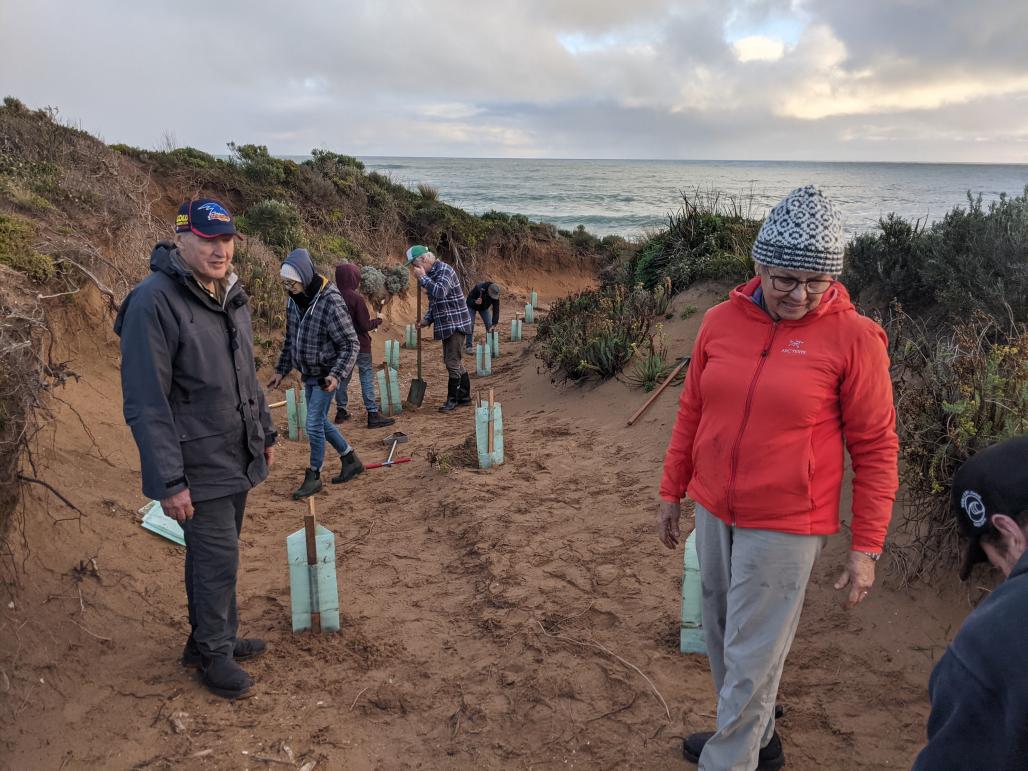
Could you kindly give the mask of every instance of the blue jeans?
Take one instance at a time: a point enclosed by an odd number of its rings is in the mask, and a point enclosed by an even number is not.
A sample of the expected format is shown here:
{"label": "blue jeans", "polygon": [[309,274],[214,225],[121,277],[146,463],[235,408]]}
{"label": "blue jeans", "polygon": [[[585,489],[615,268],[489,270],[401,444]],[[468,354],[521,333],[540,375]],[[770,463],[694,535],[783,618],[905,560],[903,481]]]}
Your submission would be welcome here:
{"label": "blue jeans", "polygon": [[[359,378],[364,406],[368,414],[376,413],[378,409],[375,392],[375,377],[372,360],[372,354],[368,353],[358,353],[355,369],[359,371]],[[347,391],[353,375],[352,370],[350,376],[340,381],[339,385],[335,393],[335,403],[341,409],[346,409],[348,402],[348,396]]]}
{"label": "blue jeans", "polygon": [[471,331],[465,335],[465,344],[468,349],[474,346],[474,330],[477,315],[481,315],[484,324],[487,330],[492,326],[491,312],[491,308],[487,307],[481,309],[469,307],[471,319]]}
{"label": "blue jeans", "polygon": [[308,404],[306,426],[310,447],[310,467],[320,471],[324,461],[326,439],[340,455],[345,455],[352,449],[348,442],[328,418],[328,412],[334,396],[317,385],[317,379],[306,379],[305,384],[305,392]]}

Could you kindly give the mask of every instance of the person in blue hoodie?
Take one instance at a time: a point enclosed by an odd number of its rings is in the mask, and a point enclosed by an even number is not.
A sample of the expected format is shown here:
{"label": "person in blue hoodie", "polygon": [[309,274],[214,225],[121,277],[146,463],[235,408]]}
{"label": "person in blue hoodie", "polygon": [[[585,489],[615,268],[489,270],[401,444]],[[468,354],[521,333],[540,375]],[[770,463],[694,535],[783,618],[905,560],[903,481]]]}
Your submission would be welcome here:
{"label": "person in blue hoodie", "polygon": [[249,491],[265,479],[273,459],[276,433],[255,369],[249,298],[232,269],[236,235],[235,222],[223,204],[210,198],[183,202],[176,217],[174,242],[162,241],[154,247],[150,260],[151,273],[123,300],[114,327],[120,338],[124,416],[138,445],[143,495],[159,501],[165,514],[181,523],[185,539],[184,577],[190,633],[181,657],[182,666],[199,668],[204,685],[226,699],[243,697],[253,685],[253,679],[237,662],[259,656],[267,649],[264,640],[237,638],[236,582],[239,560],[239,540]]}
{"label": "person in blue hoodie", "polygon": [[951,506],[960,533],[965,542],[960,578],[967,581],[976,563],[987,561],[1007,577],[972,611],[932,672],[929,684],[931,711],[927,725],[928,742],[913,764],[914,771],[962,771],[966,769],[988,769],[992,771],[1023,771],[1028,768],[1028,634],[1024,628],[1028,617],[1028,435],[1023,435],[989,446],[966,461],[956,472],[951,490]]}
{"label": "person in blue hoodie", "polygon": [[349,379],[356,364],[359,350],[359,341],[345,302],[335,285],[318,273],[307,250],[302,248],[291,251],[280,269],[280,279],[288,294],[286,331],[275,374],[267,386],[275,389],[294,368],[300,371],[307,400],[306,429],[310,446],[310,464],[302,484],[293,494],[294,500],[309,497],[322,489],[321,472],[324,460],[326,440],[341,456],[341,472],[330,480],[336,484],[346,482],[365,470],[353,448],[328,418],[334,392],[341,382]]}

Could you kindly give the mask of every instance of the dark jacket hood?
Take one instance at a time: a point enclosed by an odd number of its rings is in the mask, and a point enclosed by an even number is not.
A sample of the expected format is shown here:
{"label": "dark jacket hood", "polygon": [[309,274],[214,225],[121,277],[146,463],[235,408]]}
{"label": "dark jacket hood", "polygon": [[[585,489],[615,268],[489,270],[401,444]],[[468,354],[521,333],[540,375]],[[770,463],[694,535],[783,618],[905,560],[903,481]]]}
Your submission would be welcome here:
{"label": "dark jacket hood", "polygon": [[284,262],[292,267],[298,272],[302,279],[303,286],[308,287],[312,282],[316,273],[316,269],[312,259],[308,251],[302,248],[298,248],[289,253]]}
{"label": "dark jacket hood", "polygon": [[347,291],[356,291],[360,285],[361,277],[360,269],[357,265],[350,263],[343,263],[336,266],[335,271],[335,276],[336,284],[340,290]]}

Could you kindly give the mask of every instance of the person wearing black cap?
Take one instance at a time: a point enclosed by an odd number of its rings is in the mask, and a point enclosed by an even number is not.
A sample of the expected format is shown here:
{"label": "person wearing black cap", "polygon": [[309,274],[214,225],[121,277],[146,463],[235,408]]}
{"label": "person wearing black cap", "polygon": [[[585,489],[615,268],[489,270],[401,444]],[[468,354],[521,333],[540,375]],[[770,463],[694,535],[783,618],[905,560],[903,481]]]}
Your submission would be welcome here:
{"label": "person wearing black cap", "polygon": [[928,742],[914,763],[914,771],[981,768],[992,771],[1028,769],[1028,634],[1024,628],[1028,618],[1028,435],[1022,435],[991,446],[971,457],[955,473],[951,493],[952,510],[965,545],[959,577],[967,581],[976,563],[988,561],[1007,578],[970,614],[931,674],[929,690],[932,707],[927,726]]}
{"label": "person wearing black cap", "polygon": [[481,316],[487,333],[491,333],[499,322],[500,308],[500,285],[490,281],[477,283],[470,291],[467,298],[467,304],[471,318],[471,330],[465,337],[465,352],[474,355],[474,329],[476,314]]}
{"label": "person wearing black cap", "polygon": [[177,213],[174,242],[162,241],[153,250],[150,261],[151,273],[126,296],[114,325],[121,343],[124,415],[139,448],[143,495],[159,500],[164,513],[180,522],[185,536],[185,583],[190,634],[181,658],[183,666],[199,667],[206,687],[222,697],[236,698],[247,693],[254,681],[235,661],[256,657],[267,648],[262,640],[237,638],[236,580],[239,558],[238,542],[248,491],[267,477],[277,435],[262,391],[256,377],[248,297],[232,269],[236,231],[232,217],[222,204],[209,198],[184,202]]}

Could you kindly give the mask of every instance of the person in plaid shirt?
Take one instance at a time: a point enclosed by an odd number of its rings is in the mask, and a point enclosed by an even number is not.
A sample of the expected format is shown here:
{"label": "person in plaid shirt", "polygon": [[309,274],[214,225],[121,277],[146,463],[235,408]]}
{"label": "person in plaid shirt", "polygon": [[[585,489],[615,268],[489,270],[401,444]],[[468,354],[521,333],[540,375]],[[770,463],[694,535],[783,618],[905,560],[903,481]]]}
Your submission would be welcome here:
{"label": "person in plaid shirt", "polygon": [[429,308],[423,319],[418,320],[418,328],[433,326],[435,339],[442,341],[443,358],[448,374],[448,387],[447,400],[439,409],[443,412],[450,412],[459,406],[471,404],[469,376],[461,361],[464,336],[472,331],[472,322],[463,291],[456,273],[452,267],[441,261],[425,246],[416,245],[406,251],[407,265],[412,265],[420,286],[425,288],[429,299]]}
{"label": "person in plaid shirt", "polygon": [[295,368],[301,373],[308,405],[306,428],[310,445],[310,467],[306,470],[304,482],[293,494],[294,499],[306,498],[322,489],[320,474],[324,459],[326,439],[341,456],[341,473],[330,480],[334,483],[347,482],[365,469],[348,442],[328,418],[334,392],[342,380],[350,376],[357,360],[359,341],[345,302],[335,286],[317,272],[307,249],[296,249],[288,255],[280,271],[280,279],[288,294],[286,331],[275,375],[268,384],[268,388],[277,388],[284,377]]}

